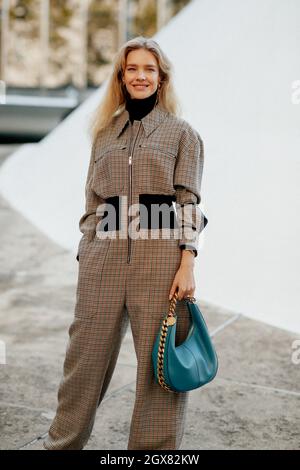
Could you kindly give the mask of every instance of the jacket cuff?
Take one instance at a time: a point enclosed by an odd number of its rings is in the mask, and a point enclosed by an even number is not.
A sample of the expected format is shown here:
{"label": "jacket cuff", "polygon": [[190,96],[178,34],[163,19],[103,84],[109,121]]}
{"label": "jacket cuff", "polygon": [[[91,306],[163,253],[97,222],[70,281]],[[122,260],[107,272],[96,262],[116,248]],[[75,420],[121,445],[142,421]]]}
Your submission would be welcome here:
{"label": "jacket cuff", "polygon": [[[182,237],[179,241],[179,248],[182,249],[189,249],[194,251],[195,253],[195,257],[197,256],[198,252],[198,244],[199,234],[195,231],[193,231],[194,234],[193,239],[189,238]],[[186,230],[186,227],[183,228]]]}

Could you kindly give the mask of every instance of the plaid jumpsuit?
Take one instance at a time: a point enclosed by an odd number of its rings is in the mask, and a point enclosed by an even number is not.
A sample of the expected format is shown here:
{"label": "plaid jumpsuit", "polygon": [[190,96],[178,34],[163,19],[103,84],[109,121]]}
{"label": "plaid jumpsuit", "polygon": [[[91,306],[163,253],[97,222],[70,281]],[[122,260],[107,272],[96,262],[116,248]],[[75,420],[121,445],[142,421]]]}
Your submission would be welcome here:
{"label": "plaid jumpsuit", "polygon": [[[158,450],[179,449],[183,435],[189,392],[177,393],[166,391],[155,382],[151,356],[153,345],[162,320],[169,307],[169,293],[181,260],[181,247],[188,246],[197,251],[199,235],[208,221],[198,206],[201,200],[200,191],[203,167],[203,143],[199,134],[187,121],[168,112],[159,103],[140,121],[130,122],[128,111],[124,108],[114,116],[112,124],[100,132],[93,143],[86,184],[86,210],[79,222],[79,228],[83,235],[79,243],[77,257],[79,264],[74,318],[69,328],[69,338],[58,395],[58,406],[43,447],[48,450],[81,449],[86,445],[92,431],[97,410],[106,392],[113,374],[122,341],[130,321],[137,361],[136,392],[127,449]],[[129,206],[140,207],[141,201],[153,201],[153,197],[160,198],[170,198],[176,202],[176,226],[159,224],[158,226],[141,224],[140,212],[130,213]],[[176,338],[176,346],[185,340],[190,324],[186,303],[178,301],[176,311],[178,315]],[[103,230],[104,212],[107,202],[118,198],[118,222],[108,231]],[[138,225],[140,236],[131,235]],[[131,224],[135,213],[137,225]],[[190,208],[187,216],[184,210]],[[98,235],[109,234],[106,238]]]}

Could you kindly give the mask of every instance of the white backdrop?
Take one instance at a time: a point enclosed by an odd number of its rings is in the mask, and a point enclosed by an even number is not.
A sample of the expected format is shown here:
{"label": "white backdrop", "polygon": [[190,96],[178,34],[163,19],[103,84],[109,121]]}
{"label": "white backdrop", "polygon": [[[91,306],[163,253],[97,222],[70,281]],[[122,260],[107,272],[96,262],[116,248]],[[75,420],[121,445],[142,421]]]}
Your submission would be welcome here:
{"label": "white backdrop", "polygon": [[[182,103],[185,118],[198,130],[204,141],[205,159],[202,189],[203,209],[208,218],[208,224],[201,237],[201,249],[196,260],[196,297],[265,322],[300,333],[299,268],[299,217],[300,105],[292,102],[292,84],[300,78],[300,0],[194,0],[154,36],[174,64],[176,89]],[[84,186],[90,154],[87,126],[90,113],[100,101],[103,90],[99,90],[38,144],[21,146],[0,168],[0,185],[3,196],[52,239],[75,253],[80,236],[78,221],[84,210]]]}

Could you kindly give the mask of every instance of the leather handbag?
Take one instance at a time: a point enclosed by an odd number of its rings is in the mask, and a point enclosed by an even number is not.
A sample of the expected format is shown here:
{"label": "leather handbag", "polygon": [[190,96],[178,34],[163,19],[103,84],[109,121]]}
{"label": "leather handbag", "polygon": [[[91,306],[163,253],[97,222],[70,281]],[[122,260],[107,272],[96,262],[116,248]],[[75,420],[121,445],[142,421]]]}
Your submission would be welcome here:
{"label": "leather handbag", "polygon": [[175,348],[176,328],[176,324],[177,316],[175,311],[178,298],[178,294],[176,291],[171,300],[168,314],[164,317],[152,351],[152,359],[154,370],[155,381],[165,390],[171,392],[186,392],[200,387],[213,380],[216,375],[218,368],[218,358],[213,344],[210,337],[207,326],[194,297],[186,297],[183,299],[187,304],[190,316],[191,323],[187,337],[183,343]]}

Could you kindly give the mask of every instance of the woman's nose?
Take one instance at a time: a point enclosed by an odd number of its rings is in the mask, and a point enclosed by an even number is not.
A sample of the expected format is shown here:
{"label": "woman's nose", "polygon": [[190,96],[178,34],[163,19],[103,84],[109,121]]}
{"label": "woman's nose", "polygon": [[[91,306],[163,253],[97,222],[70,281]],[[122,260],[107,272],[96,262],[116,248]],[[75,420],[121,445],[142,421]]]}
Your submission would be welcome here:
{"label": "woman's nose", "polygon": [[138,78],[143,79],[145,78],[145,74],[142,70],[142,72],[138,72]]}

